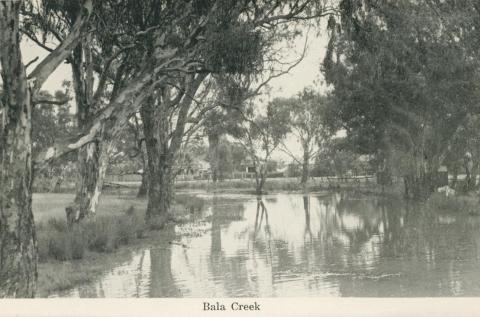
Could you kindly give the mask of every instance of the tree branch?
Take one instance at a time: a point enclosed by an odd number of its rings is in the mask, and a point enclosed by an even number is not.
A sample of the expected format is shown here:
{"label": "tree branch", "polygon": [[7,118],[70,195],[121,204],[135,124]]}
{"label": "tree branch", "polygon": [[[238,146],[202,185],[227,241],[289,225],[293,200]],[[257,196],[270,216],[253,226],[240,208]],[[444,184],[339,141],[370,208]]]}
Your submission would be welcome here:
{"label": "tree branch", "polygon": [[33,92],[35,93],[39,91],[44,83],[51,74],[71,53],[71,52],[76,46],[79,43],[81,34],[86,26],[93,8],[92,0],[85,0],[81,11],[70,33],[61,44],[40,63],[37,66],[28,77],[28,79],[33,81]]}

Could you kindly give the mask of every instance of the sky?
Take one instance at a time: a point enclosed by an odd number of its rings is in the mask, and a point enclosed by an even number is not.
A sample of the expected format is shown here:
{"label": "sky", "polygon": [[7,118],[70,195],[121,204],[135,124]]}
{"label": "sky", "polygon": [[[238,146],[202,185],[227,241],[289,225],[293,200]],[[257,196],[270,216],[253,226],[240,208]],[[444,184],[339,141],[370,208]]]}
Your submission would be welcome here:
{"label": "sky", "polygon": [[[322,34],[321,36],[308,36],[307,52],[303,60],[293,69],[289,73],[282,76],[271,81],[272,91],[272,96],[277,97],[288,97],[296,94],[301,91],[304,87],[314,85],[314,81],[317,81],[316,85],[321,82],[323,78],[320,71],[320,66],[325,55],[328,38],[326,34]],[[300,55],[305,43],[305,35],[295,41],[296,52],[293,52],[292,60],[293,60]],[[320,90],[325,89],[322,86]]]}
{"label": "sky", "polygon": [[[321,91],[325,91],[325,86],[321,84],[324,81],[320,71],[320,65],[325,55],[328,38],[326,32],[322,30],[321,34],[316,36],[310,32],[308,38],[304,35],[296,39],[294,43],[295,49],[290,50],[286,58],[290,61],[296,60],[300,55],[307,39],[307,51],[302,61],[288,73],[272,80],[270,84],[271,89],[269,98],[293,96],[299,92],[305,87],[314,85]],[[69,65],[62,63],[48,79],[41,89],[53,92],[62,88],[62,82],[65,80],[71,80],[71,71]],[[24,39],[22,43],[22,49],[23,59],[25,64],[33,60],[34,58],[39,57],[36,63],[34,63],[28,68],[27,72],[32,70],[36,64],[42,60],[48,53],[30,40]],[[300,155],[301,151],[301,147],[294,137],[289,136],[285,142],[291,152]],[[290,162],[291,158],[283,152],[277,151],[273,156],[274,159]],[[281,44],[287,46],[288,42]],[[55,47],[52,43],[49,47]]]}

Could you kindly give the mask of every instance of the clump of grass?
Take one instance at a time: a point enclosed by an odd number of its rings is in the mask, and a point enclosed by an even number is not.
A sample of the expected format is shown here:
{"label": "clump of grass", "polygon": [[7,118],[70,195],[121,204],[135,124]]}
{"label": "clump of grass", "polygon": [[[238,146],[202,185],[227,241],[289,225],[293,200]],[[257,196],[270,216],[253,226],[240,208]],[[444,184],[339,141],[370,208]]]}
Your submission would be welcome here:
{"label": "clump of grass", "polygon": [[39,260],[42,262],[52,259],[60,261],[78,260],[84,258],[86,251],[106,253],[115,251],[119,246],[128,244],[135,239],[144,237],[144,224],[139,214],[131,207],[128,211],[117,216],[109,216],[97,217],[93,219],[88,219],[80,224],[76,224],[69,228],[64,220],[53,218],[42,224],[38,227],[38,248]]}

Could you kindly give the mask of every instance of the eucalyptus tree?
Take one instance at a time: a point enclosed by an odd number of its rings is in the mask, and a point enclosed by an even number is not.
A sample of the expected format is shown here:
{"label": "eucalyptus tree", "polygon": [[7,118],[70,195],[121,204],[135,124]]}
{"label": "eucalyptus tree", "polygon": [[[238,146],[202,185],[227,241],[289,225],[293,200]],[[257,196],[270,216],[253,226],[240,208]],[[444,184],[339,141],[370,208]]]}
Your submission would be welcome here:
{"label": "eucalyptus tree", "polygon": [[[0,274],[2,296],[33,296],[36,282],[36,240],[31,204],[32,162],[31,143],[31,109],[39,90],[52,72],[65,60],[81,65],[74,76],[76,94],[87,101],[88,107],[77,135],[57,142],[40,153],[34,160],[38,168],[67,153],[80,149],[87,159],[80,158],[81,181],[76,199],[68,211],[70,221],[77,221],[94,213],[101,188],[101,176],[107,165],[102,165],[102,152],[108,148],[100,144],[106,136],[113,137],[122,131],[133,113],[138,112],[146,99],[158,88],[174,83],[183,97],[179,104],[191,102],[194,87],[212,71],[229,72],[228,65],[237,60],[234,54],[225,54],[225,49],[231,50],[232,46],[223,46],[226,34],[235,35],[233,31],[246,26],[247,32],[287,29],[285,22],[309,19],[327,14],[323,2],[310,0],[276,1],[248,1],[242,2],[226,0],[210,1],[99,1],[83,0],[80,5],[73,1],[50,1],[44,3],[25,1],[4,1],[0,3],[0,56],[3,91],[1,110],[2,117],[0,194],[1,222],[1,247]],[[47,33],[63,30],[57,36],[58,46],[27,75],[26,69],[31,63],[23,64],[20,46],[21,33],[32,36],[48,24]],[[178,118],[186,118],[189,110],[182,107]],[[38,13],[42,10],[53,13],[42,19]],[[214,54],[207,54],[213,44],[217,45]],[[157,211],[169,212],[162,206],[153,208]],[[88,23],[93,9],[95,19]],[[180,127],[186,123],[179,120],[176,124]],[[179,138],[183,128],[174,135]],[[47,48],[44,41],[36,41]],[[236,65],[249,67],[249,63]],[[76,48],[82,39],[81,49]],[[239,41],[244,45],[249,42]]]}
{"label": "eucalyptus tree", "polygon": [[[356,151],[362,154],[375,154],[382,170],[396,173],[404,178],[407,197],[415,199],[426,198],[435,188],[435,173],[452,147],[456,135],[460,132],[470,113],[478,112],[478,60],[469,48],[466,34],[471,34],[471,29],[454,20],[463,9],[454,6],[449,12],[438,10],[438,6],[432,6],[432,1],[386,1],[381,3],[374,1],[345,1],[340,4],[343,14],[340,22],[330,19],[330,41],[323,67],[328,82],[333,85],[336,106],[332,111],[339,119]],[[465,18],[473,23],[470,15]]]}
{"label": "eucalyptus tree", "polygon": [[0,105],[0,114],[2,118],[0,125],[0,247],[0,296],[34,297],[37,278],[37,247],[34,220],[32,210],[32,183],[33,179],[31,130],[32,108],[44,83],[53,72],[71,53],[80,40],[92,10],[92,0],[81,1],[73,24],[64,40],[27,75],[27,68],[30,63],[24,64],[20,45],[21,37],[20,33],[21,23],[20,12],[25,1],[4,1],[0,3],[0,59],[3,94]]}
{"label": "eucalyptus tree", "polygon": [[286,99],[278,99],[274,100],[274,104],[278,107],[280,111],[284,112],[288,115],[289,119],[288,123],[290,128],[290,132],[300,144],[303,152],[300,159],[283,143],[280,148],[294,160],[302,166],[301,183],[305,188],[309,177],[310,164],[311,160],[315,160],[325,139],[329,137],[331,133],[325,126],[324,122],[325,118],[324,113],[327,106],[328,99],[317,92],[310,88],[305,88],[298,96]]}
{"label": "eucalyptus tree", "polygon": [[242,112],[245,104],[242,99],[243,95],[239,84],[234,77],[226,75],[220,75],[215,78],[215,98],[212,102],[216,105],[206,115],[203,126],[204,131],[208,138],[208,144],[209,152],[208,157],[212,174],[212,181],[215,182],[219,179],[221,161],[220,156],[220,148],[222,137],[228,135],[234,137],[238,137],[241,132],[241,123],[243,120]]}
{"label": "eucalyptus tree", "polygon": [[[179,11],[186,8],[173,4],[163,5],[161,1],[145,1],[141,2],[125,0],[95,2],[95,14],[90,23],[90,30],[81,44],[76,47],[73,53],[67,60],[71,65],[77,106],[77,123],[79,131],[83,133],[93,127],[95,131],[89,130],[90,137],[78,149],[78,166],[79,170],[75,200],[67,209],[67,217],[71,223],[95,214],[108,162],[108,151],[111,147],[112,140],[125,124],[130,113],[138,110],[132,109],[123,114],[119,120],[111,120],[110,114],[92,124],[100,116],[110,107],[118,109],[117,102],[128,104],[135,98],[133,103],[139,104],[146,94],[141,92],[141,87],[151,81],[152,73],[147,68],[154,65],[153,59],[159,57],[166,66],[171,66],[164,58],[173,56],[172,52],[154,57],[160,46],[170,45],[164,40],[174,26],[174,20],[182,17]],[[72,17],[78,9],[76,2],[61,2],[53,0],[44,0],[41,6],[26,7],[24,11],[26,18],[23,30],[28,37],[45,49],[50,49],[45,43],[49,36],[60,42],[64,39],[64,30],[68,28],[72,22]],[[117,129],[110,129],[104,125],[106,120],[110,120]],[[39,38],[39,30],[45,33]],[[189,10],[182,12],[188,14]],[[117,121],[123,122],[117,125]]]}
{"label": "eucalyptus tree", "polygon": [[271,159],[273,153],[280,145],[289,131],[289,119],[288,114],[275,107],[275,102],[271,102],[267,104],[265,114],[255,114],[252,112],[253,119],[247,118],[243,121],[240,135],[238,139],[240,143],[245,149],[252,162],[254,169],[255,181],[256,185],[255,190],[256,194],[260,196],[263,192],[263,188],[268,177],[268,164]]}
{"label": "eucalyptus tree", "polygon": [[[307,20],[327,14],[324,4],[314,1],[243,1],[223,0],[221,1],[203,1],[198,7],[199,12],[208,12],[211,19],[204,24],[200,33],[196,37],[199,43],[181,52],[187,57],[195,61],[195,65],[186,71],[171,71],[168,78],[142,106],[142,118],[148,158],[149,186],[147,212],[147,222],[161,226],[169,218],[170,206],[173,195],[173,184],[175,177],[175,163],[178,159],[182,146],[187,143],[192,133],[200,127],[210,110],[218,106],[218,102],[206,102],[210,94],[210,85],[213,76],[227,76],[243,82],[251,80],[258,73],[257,79],[261,78],[266,64],[273,62],[265,59],[275,56],[268,52],[278,40],[290,37],[296,32],[286,24],[300,20]],[[196,20],[205,20],[199,15],[176,25],[181,40],[185,28],[189,29]],[[257,91],[271,79],[283,73],[272,67],[265,72],[268,78],[257,87]]]}

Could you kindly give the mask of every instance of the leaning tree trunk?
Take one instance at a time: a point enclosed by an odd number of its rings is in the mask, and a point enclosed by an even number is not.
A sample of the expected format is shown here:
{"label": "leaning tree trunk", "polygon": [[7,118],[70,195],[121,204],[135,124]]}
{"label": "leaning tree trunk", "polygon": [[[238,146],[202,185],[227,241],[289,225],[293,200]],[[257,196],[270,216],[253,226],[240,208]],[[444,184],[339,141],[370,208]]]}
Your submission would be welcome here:
{"label": "leaning tree trunk", "polygon": [[3,94],[0,104],[0,250],[0,297],[34,297],[37,278],[37,249],[34,220],[32,209],[32,162],[31,123],[32,101],[20,50],[19,16],[20,2],[10,1],[4,1],[0,6],[0,52],[1,72],[3,84]]}
{"label": "leaning tree trunk", "polygon": [[209,134],[208,136],[209,152],[209,160],[210,166],[212,173],[212,180],[214,183],[218,181],[219,175],[219,154],[218,152],[220,136],[216,134]]}

